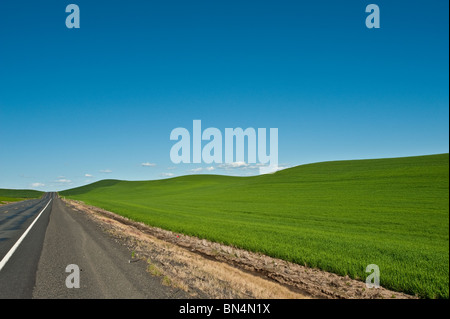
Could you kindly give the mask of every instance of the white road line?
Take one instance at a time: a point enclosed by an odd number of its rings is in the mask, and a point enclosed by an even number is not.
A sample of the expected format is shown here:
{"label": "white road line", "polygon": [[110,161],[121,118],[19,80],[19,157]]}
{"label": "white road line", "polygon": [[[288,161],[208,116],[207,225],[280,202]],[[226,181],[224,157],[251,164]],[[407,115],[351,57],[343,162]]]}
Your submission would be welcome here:
{"label": "white road line", "polygon": [[18,240],[14,245],[8,252],[0,262],[0,271],[1,271],[13,254],[18,247],[31,229],[36,222],[48,206],[52,200],[51,198],[50,200],[45,207],[39,214],[27,229]]}

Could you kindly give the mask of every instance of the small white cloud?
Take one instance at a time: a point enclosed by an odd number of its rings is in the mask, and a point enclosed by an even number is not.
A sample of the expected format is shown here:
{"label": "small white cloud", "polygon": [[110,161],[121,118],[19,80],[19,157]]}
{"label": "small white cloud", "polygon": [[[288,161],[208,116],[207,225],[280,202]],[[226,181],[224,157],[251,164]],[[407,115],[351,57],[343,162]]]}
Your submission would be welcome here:
{"label": "small white cloud", "polygon": [[190,172],[194,173],[198,173],[204,171],[212,171],[216,168],[212,166],[209,167],[201,167],[189,170]]}
{"label": "small white cloud", "polygon": [[250,165],[244,162],[234,162],[232,163],[225,163],[218,165],[219,168],[226,169],[241,169],[246,168]]}
{"label": "small white cloud", "polygon": [[172,173],[161,173],[160,176],[165,177],[172,177],[175,175]]}
{"label": "small white cloud", "polygon": [[289,166],[278,166],[266,165],[261,167],[260,168],[260,174],[271,174],[276,172],[282,170],[289,168]]}
{"label": "small white cloud", "polygon": [[31,186],[32,188],[36,188],[45,186],[45,184],[37,182],[36,183],[32,183]]}
{"label": "small white cloud", "polygon": [[252,163],[254,164],[250,164],[244,169],[254,170],[258,169],[261,170],[266,168],[272,165],[268,164],[260,163]]}
{"label": "small white cloud", "polygon": [[279,166],[277,165],[275,166],[268,163],[254,163],[250,164],[243,162],[234,162],[232,163],[225,163],[218,165],[218,168],[228,170],[234,169],[245,170],[254,170],[259,169],[262,174],[268,173],[272,173],[283,169],[289,168],[289,166],[287,165]]}
{"label": "small white cloud", "polygon": [[[260,174],[264,174],[273,173],[277,171],[285,169],[291,167],[288,165],[284,165],[280,166],[276,165],[272,165],[269,163],[254,163],[250,164],[243,162],[235,162],[231,163],[223,163],[216,166],[220,169],[229,170],[259,170]],[[246,175],[249,175],[254,173],[246,173]]]}
{"label": "small white cloud", "polygon": [[141,166],[146,167],[153,167],[157,165],[155,163],[145,162],[146,163],[141,163]]}
{"label": "small white cloud", "polygon": [[177,167],[167,167],[168,170],[173,170],[177,169]]}
{"label": "small white cloud", "polygon": [[68,179],[62,178],[60,179],[59,179],[55,182],[62,183],[72,183],[72,181]]}
{"label": "small white cloud", "polygon": [[92,177],[93,177],[93,175],[86,173],[84,176],[89,178]]}
{"label": "small white cloud", "polygon": [[101,170],[98,172],[103,173],[107,174],[112,173],[112,171],[108,169],[104,170]]}
{"label": "small white cloud", "polygon": [[246,167],[250,165],[244,162],[234,162],[232,163],[227,164],[230,166],[228,167],[237,168]]}

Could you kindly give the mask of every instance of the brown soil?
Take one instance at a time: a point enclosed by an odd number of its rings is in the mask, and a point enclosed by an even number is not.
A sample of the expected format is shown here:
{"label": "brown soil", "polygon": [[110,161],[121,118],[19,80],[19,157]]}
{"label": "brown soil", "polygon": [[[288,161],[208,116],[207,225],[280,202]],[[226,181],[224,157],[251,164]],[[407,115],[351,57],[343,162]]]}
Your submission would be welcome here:
{"label": "brown soil", "polygon": [[65,200],[66,204],[71,206],[77,211],[86,213],[105,230],[130,249],[130,262],[138,260],[146,260],[148,264],[148,269],[151,274],[162,276],[164,283],[172,285],[184,290],[195,296],[206,298],[247,298],[270,299],[319,298],[396,299],[409,299],[417,297],[381,288],[367,288],[364,282],[345,277],[252,252],[194,237],[184,235],[146,225],[96,207],[86,205],[80,201]]}

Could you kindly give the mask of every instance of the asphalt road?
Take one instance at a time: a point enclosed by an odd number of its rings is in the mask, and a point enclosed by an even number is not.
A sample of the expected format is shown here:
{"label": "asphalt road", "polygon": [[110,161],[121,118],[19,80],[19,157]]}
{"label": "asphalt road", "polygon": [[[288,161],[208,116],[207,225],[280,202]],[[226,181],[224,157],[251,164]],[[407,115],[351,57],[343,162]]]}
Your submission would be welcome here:
{"label": "asphalt road", "polygon": [[[37,267],[40,257],[40,253],[42,249],[51,209],[51,203],[55,195],[48,192],[42,199],[32,200],[1,206],[0,209],[0,298],[31,298],[35,280]],[[11,252],[16,244],[27,229],[29,229],[29,231],[15,251]],[[50,203],[37,220],[36,218],[49,202]],[[35,220],[33,227],[29,228]],[[12,254],[8,259],[8,253]]]}
{"label": "asphalt road", "polygon": [[[46,193],[42,199],[32,200],[0,206],[0,298],[56,298],[60,299],[67,298],[121,298],[187,298],[188,296],[176,289],[161,284],[161,278],[151,276],[146,270],[146,261],[130,262],[131,254],[129,250],[103,231],[83,213],[68,208],[54,193]],[[66,283],[68,276],[73,284],[74,269],[66,271],[67,265],[77,265],[79,269],[79,288],[67,288]]]}

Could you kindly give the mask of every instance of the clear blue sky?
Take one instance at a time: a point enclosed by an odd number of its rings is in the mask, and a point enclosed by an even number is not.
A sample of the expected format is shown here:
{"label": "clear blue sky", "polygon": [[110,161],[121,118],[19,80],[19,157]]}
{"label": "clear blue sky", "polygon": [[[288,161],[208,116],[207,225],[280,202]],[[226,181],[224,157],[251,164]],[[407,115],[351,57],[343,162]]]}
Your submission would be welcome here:
{"label": "clear blue sky", "polygon": [[[2,0],[0,4],[0,188],[35,188],[43,190],[60,190],[107,178],[143,180],[185,175],[210,165],[191,164],[175,165],[170,161],[169,152],[174,142],[169,139],[170,131],[178,126],[192,130],[193,119],[201,119],[203,127],[216,127],[223,131],[225,127],[279,128],[279,163],[284,166],[331,160],[407,156],[448,152],[449,112],[449,41],[448,1],[377,1],[283,1],[220,1],[156,1],[146,0],[120,1],[54,0],[36,1]],[[81,9],[81,29],[66,29],[65,6],[76,3]],[[371,3],[379,4],[381,12],[381,29],[367,29],[365,7]],[[242,175],[258,173],[248,168],[222,169],[213,164],[215,170],[201,172]],[[154,166],[141,166],[151,162]]]}

